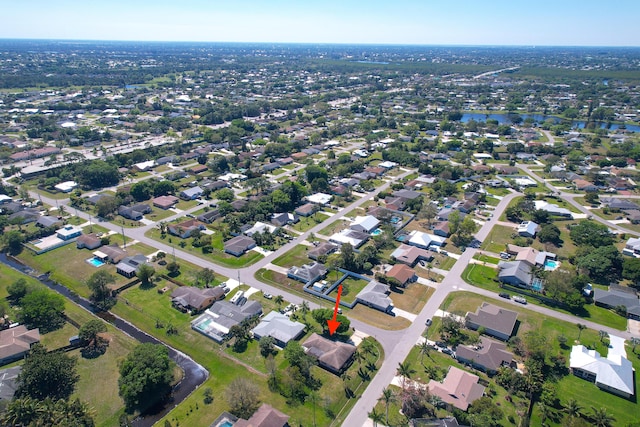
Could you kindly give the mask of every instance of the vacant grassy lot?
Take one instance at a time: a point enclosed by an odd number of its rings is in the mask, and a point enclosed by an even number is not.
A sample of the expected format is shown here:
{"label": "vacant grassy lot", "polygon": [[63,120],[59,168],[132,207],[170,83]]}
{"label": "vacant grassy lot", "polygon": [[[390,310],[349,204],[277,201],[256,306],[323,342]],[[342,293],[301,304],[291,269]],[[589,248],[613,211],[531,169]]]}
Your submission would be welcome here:
{"label": "vacant grassy lot", "polygon": [[312,261],[307,257],[307,252],[311,247],[304,245],[297,245],[292,249],[281,256],[275,259],[272,263],[279,266],[284,267],[300,266],[308,263]]}
{"label": "vacant grassy lot", "polygon": [[417,314],[419,313],[435,290],[434,288],[417,283],[413,283],[404,288],[392,289],[390,296],[394,304],[394,306],[402,310]]}
{"label": "vacant grassy lot", "polygon": [[[341,283],[343,288],[341,300],[350,303],[354,302],[358,293],[370,282],[362,279],[358,279],[354,277],[348,277]],[[334,291],[330,295],[335,298],[337,297],[337,292],[338,288],[336,287]]]}
{"label": "vacant grassy lot", "polygon": [[293,229],[301,232],[305,232],[310,229],[321,223],[331,216],[321,212],[318,212],[313,215],[308,217],[301,217],[298,223],[291,225]]}

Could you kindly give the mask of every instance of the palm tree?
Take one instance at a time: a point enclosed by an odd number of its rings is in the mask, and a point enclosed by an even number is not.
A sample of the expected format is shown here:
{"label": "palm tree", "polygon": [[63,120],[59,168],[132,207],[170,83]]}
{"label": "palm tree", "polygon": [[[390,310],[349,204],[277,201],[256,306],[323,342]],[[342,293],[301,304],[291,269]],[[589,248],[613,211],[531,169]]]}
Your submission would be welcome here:
{"label": "palm tree", "polygon": [[577,327],[579,330],[579,334],[577,339],[579,342],[581,334],[583,330],[587,328],[586,325],[578,323],[577,326]]}
{"label": "palm tree", "polygon": [[607,332],[603,330],[601,330],[598,332],[600,339],[600,340],[603,344],[604,343],[604,339],[608,337],[609,336]]}
{"label": "palm tree", "polygon": [[300,309],[303,316],[304,317],[306,317],[306,314],[310,311],[310,307],[308,302],[307,301],[303,301]]}
{"label": "palm tree", "polygon": [[377,357],[377,350],[372,340],[370,339],[364,339],[361,343],[361,350],[365,353],[371,355],[376,355]]}
{"label": "palm tree", "polygon": [[311,391],[309,395],[307,396],[307,400],[312,402],[313,416],[313,423],[314,427],[316,426],[316,419],[315,414],[316,404],[318,399],[318,395],[315,391]]}
{"label": "palm tree", "polygon": [[420,359],[421,365],[422,363],[424,367],[423,359],[426,354],[430,357],[430,353],[431,347],[427,342],[426,340],[420,344],[419,349],[420,355]]}
{"label": "palm tree", "polygon": [[563,410],[568,416],[572,418],[579,417],[581,416],[581,412],[582,408],[579,404],[577,400],[572,398],[567,403]]}
{"label": "palm tree", "polygon": [[636,353],[635,352],[636,346],[640,344],[640,338],[634,337],[632,337],[631,340],[631,344],[633,345],[632,352]]}
{"label": "palm tree", "polygon": [[277,295],[274,299],[274,301],[278,307],[279,310],[280,308],[280,307],[284,301],[284,299],[282,295]]}
{"label": "palm tree", "polygon": [[362,362],[365,358],[365,357],[362,351],[358,350],[356,350],[353,356],[354,360],[358,362],[358,366],[360,367]]}
{"label": "palm tree", "polygon": [[382,419],[382,414],[377,412],[375,408],[373,408],[371,412],[368,413],[368,417],[372,419],[374,426],[375,427],[377,427],[378,423],[378,422],[382,422],[383,418]]}
{"label": "palm tree", "polygon": [[540,411],[541,421],[542,425],[545,425],[546,420],[549,418],[550,414],[550,408],[542,402],[538,402],[538,407]]}
{"label": "palm tree", "polygon": [[401,376],[402,378],[402,387],[403,393],[405,390],[406,380],[411,378],[411,377],[415,372],[416,374],[416,370],[412,368],[409,362],[402,362],[404,363],[399,363],[397,370],[397,375]]}
{"label": "palm tree", "polygon": [[388,413],[389,405],[397,400],[396,396],[392,389],[391,389],[387,387],[382,390],[382,394],[380,398],[377,400],[382,401],[383,401],[385,405],[385,411],[386,425],[389,425]]}
{"label": "palm tree", "polygon": [[615,421],[615,417],[607,413],[606,408],[598,408],[592,407],[592,413],[591,417],[593,422],[596,427],[610,427]]}

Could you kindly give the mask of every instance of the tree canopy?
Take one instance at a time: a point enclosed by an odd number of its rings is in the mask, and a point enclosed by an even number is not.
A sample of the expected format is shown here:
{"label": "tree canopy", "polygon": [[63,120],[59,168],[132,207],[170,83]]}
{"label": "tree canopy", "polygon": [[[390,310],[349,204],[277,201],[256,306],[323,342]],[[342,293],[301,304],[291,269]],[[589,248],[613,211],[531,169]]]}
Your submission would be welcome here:
{"label": "tree canopy", "polygon": [[581,246],[586,245],[592,246],[596,248],[613,244],[614,240],[613,237],[606,226],[593,221],[587,220],[588,221],[583,221],[572,227],[570,231],[570,237],[576,244]]}
{"label": "tree canopy", "polygon": [[21,309],[19,315],[19,320],[30,328],[39,328],[41,332],[45,333],[57,329],[63,325],[65,321],[64,314],[64,308],[65,302],[63,297],[50,291],[42,289],[34,291],[25,295],[20,301]]}
{"label": "tree canopy", "polygon": [[18,385],[16,396],[21,398],[26,397],[41,400],[48,398],[55,399],[68,399],[74,391],[79,378],[76,367],[77,359],[60,352],[47,352],[46,348],[40,344],[34,344],[26,358],[17,380]]}
{"label": "tree canopy", "polygon": [[173,363],[169,357],[167,348],[161,345],[145,343],[137,346],[125,359],[120,366],[119,393],[128,409],[138,409],[142,411],[168,396],[171,390],[171,383],[173,379]]}

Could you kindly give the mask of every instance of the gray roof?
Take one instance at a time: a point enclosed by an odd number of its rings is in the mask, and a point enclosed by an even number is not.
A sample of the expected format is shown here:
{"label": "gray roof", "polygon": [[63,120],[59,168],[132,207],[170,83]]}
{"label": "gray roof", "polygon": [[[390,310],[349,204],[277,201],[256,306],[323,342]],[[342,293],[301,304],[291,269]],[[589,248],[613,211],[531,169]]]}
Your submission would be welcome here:
{"label": "gray roof", "polygon": [[200,309],[203,303],[210,298],[219,299],[225,295],[224,290],[220,287],[208,288],[202,289],[195,287],[189,287],[185,286],[183,287],[179,287],[171,293],[172,301],[178,303],[184,307],[192,307]]}
{"label": "gray roof", "polygon": [[607,291],[596,288],[594,290],[594,302],[611,307],[623,306],[627,307],[628,312],[631,308],[633,313],[640,309],[640,301],[635,294],[616,291]]}
{"label": "gray roof", "polygon": [[258,325],[252,331],[256,338],[260,338],[266,336],[270,336],[280,342],[285,344],[291,340],[295,339],[303,333],[305,325],[301,323],[292,321],[286,316],[276,311],[272,311],[266,315]]}
{"label": "gray roof", "polygon": [[17,389],[17,377],[23,367],[19,366],[14,367],[0,370],[0,401],[4,401],[8,402],[12,399]]}
{"label": "gray roof", "polygon": [[356,297],[357,300],[364,303],[385,311],[394,305],[388,295],[390,292],[389,286],[373,280],[368,283]]}
{"label": "gray roof", "polygon": [[423,195],[424,194],[419,192],[411,190],[401,189],[393,192],[392,194],[397,197],[401,197],[401,198],[410,200],[415,199]]}
{"label": "gray roof", "polygon": [[183,197],[187,197],[192,198],[192,197],[201,195],[204,192],[203,189],[198,186],[185,190],[180,193]]}
{"label": "gray roof", "polygon": [[318,359],[320,365],[327,367],[332,370],[337,372],[341,370],[347,361],[352,357],[356,350],[355,346],[338,341],[333,341],[314,333],[302,344],[305,353],[312,355]]}
{"label": "gray roof", "polygon": [[262,305],[256,301],[249,300],[242,306],[235,305],[227,301],[217,301],[207,310],[217,316],[216,318],[216,322],[221,325],[229,328],[240,323],[245,319],[259,315],[262,313]]}
{"label": "gray roof", "polygon": [[505,335],[510,336],[513,332],[517,319],[518,313],[514,311],[508,310],[485,302],[477,309],[476,313],[467,312],[467,320],[481,327],[485,327],[486,329],[496,331]]}
{"label": "gray roof", "polygon": [[531,266],[525,261],[515,261],[505,262],[503,261],[498,264],[499,271],[498,276],[499,280],[504,281],[508,278],[513,277],[525,285],[531,284],[533,276],[531,272]]}
{"label": "gray roof", "polygon": [[40,216],[42,217],[38,218],[37,223],[38,224],[44,227],[50,227],[61,222],[57,217],[49,216]]}
{"label": "gray roof", "polygon": [[327,270],[323,264],[314,261],[313,263],[303,265],[299,267],[295,266],[291,267],[288,271],[288,275],[306,283],[316,280],[320,277],[322,277],[327,274]]}
{"label": "gray roof", "polygon": [[482,336],[480,345],[476,347],[470,346],[458,346],[456,350],[456,355],[459,360],[465,360],[473,363],[474,365],[479,366],[491,371],[496,371],[504,364],[510,364],[513,359],[513,354],[506,350],[505,343],[496,341],[486,337]]}
{"label": "gray roof", "polygon": [[224,243],[224,247],[225,251],[229,251],[235,253],[240,253],[245,251],[256,245],[255,241],[251,238],[246,236],[237,236],[229,240]]}
{"label": "gray roof", "polygon": [[628,210],[636,210],[640,209],[640,206],[634,203],[629,200],[625,199],[610,197],[600,197],[601,204],[602,203],[613,209]]}

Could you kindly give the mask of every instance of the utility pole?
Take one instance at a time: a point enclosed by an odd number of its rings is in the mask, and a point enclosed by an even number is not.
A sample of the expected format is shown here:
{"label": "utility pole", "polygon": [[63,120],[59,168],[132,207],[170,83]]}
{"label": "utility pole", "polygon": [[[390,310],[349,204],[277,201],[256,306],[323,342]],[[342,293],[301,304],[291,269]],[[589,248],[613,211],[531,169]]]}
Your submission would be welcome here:
{"label": "utility pole", "polygon": [[126,237],[125,235],[123,226],[121,226],[121,229],[123,237],[123,248],[126,252]]}

